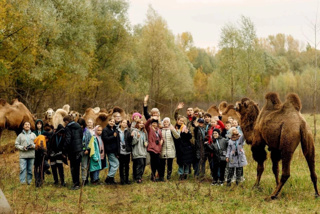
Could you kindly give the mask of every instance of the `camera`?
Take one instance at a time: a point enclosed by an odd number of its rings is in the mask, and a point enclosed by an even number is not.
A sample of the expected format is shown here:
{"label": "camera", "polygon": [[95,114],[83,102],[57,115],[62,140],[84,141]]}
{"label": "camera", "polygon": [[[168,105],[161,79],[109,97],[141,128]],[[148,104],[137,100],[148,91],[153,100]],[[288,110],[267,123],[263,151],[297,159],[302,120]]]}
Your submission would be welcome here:
{"label": "camera", "polygon": [[121,145],[122,149],[126,149],[126,145],[124,144]]}
{"label": "camera", "polygon": [[32,148],[32,145],[31,144],[27,146],[26,149],[28,150]]}
{"label": "camera", "polygon": [[155,141],[156,145],[159,145],[159,140],[157,140]]}
{"label": "camera", "polygon": [[238,156],[238,151],[236,150],[234,155],[237,156]]}

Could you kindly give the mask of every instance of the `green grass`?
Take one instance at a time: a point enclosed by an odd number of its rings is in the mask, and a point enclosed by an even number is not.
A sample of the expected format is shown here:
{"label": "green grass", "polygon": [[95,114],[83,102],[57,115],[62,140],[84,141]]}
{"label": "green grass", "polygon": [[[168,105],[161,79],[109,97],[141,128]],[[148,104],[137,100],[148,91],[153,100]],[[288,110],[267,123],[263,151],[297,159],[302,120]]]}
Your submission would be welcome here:
{"label": "green grass", "polygon": [[[256,176],[256,165],[251,156],[250,146],[246,146],[246,152],[249,164],[244,169],[245,181],[242,185],[229,187],[223,186],[210,186],[209,169],[207,169],[207,181],[200,183],[191,178],[187,181],[178,182],[177,166],[174,160],[174,175],[171,182],[155,183],[148,181],[151,166],[147,166],[143,184],[109,186],[103,185],[84,187],[80,207],[79,202],[80,191],[70,191],[71,182],[70,169],[66,166],[65,171],[68,187],[63,188],[54,186],[52,176],[46,176],[45,183],[42,188],[35,188],[34,184],[28,186],[19,184],[19,166],[18,153],[0,155],[0,186],[13,209],[17,213],[75,213],[79,212],[86,213],[304,213],[320,213],[320,201],[314,197],[314,192],[306,162],[299,146],[294,155],[291,167],[291,176],[285,185],[277,200],[269,201],[263,200],[273,192],[275,186],[275,182],[271,167],[269,156],[266,162],[266,168],[262,177],[260,189],[252,189]],[[320,176],[319,166],[320,138],[319,133],[316,144],[316,172]],[[0,143],[9,142],[14,142],[14,135],[6,133]],[[305,115],[310,127],[313,123],[311,116]],[[106,170],[99,175],[102,180],[106,177]],[[317,126],[320,127],[320,121]]]}

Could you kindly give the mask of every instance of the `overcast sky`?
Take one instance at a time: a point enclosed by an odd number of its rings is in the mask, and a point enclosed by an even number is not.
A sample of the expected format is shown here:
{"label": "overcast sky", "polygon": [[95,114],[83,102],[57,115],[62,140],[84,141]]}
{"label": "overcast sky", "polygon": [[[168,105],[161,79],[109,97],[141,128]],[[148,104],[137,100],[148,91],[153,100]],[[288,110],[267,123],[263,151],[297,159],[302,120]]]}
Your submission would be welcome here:
{"label": "overcast sky", "polygon": [[[240,20],[241,15],[247,16],[254,22],[258,37],[265,37],[279,33],[283,33],[287,35],[291,34],[294,38],[306,43],[308,38],[312,41],[314,38],[314,33],[310,27],[310,22],[315,22],[319,0],[130,0],[129,14],[129,18],[132,25],[139,24],[143,24],[146,18],[147,9],[149,4],[166,20],[170,30],[176,35],[186,31],[191,32],[196,46],[204,48],[209,47],[218,46],[221,29],[225,24],[231,23],[235,23]],[[320,41],[320,31],[318,40]],[[320,20],[318,22],[320,27]],[[320,9],[318,13],[320,15]]]}

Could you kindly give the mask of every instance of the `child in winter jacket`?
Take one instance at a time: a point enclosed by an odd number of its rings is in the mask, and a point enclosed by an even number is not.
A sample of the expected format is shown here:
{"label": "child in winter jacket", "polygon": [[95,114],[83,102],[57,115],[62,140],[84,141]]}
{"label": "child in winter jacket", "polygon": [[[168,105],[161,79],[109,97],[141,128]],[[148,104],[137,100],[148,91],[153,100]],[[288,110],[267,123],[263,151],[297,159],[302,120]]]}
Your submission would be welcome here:
{"label": "child in winter jacket", "polygon": [[146,164],[147,152],[148,141],[148,137],[147,133],[145,129],[145,126],[142,120],[138,120],[135,127],[132,130],[131,136],[133,137],[132,146],[132,150],[134,173],[134,178],[137,182],[138,183],[142,183],[142,176],[144,172]]}
{"label": "child in winter jacket", "polygon": [[206,144],[207,148],[211,151],[213,155],[212,159],[213,163],[213,167],[212,171],[213,179],[212,185],[223,185],[225,172],[226,164],[226,157],[228,145],[228,141],[220,136],[220,130],[218,129],[214,129],[213,131],[212,142],[210,143],[206,142]]}
{"label": "child in winter jacket", "polygon": [[231,128],[230,131],[232,134],[231,139],[229,140],[226,158],[226,160],[229,164],[227,183],[228,186],[232,185],[231,184],[231,179],[234,173],[234,170],[236,170],[236,184],[238,185],[241,180],[241,175],[243,170],[243,166],[247,165],[247,162],[243,146],[244,144],[245,138],[244,140],[244,135],[240,135],[238,129],[234,128]]}
{"label": "child in winter jacket", "polygon": [[104,156],[104,146],[101,136],[103,128],[99,125],[95,127],[94,132],[95,132],[90,141],[89,144],[88,148],[90,149],[90,155],[89,153],[90,159],[90,171],[92,174],[92,179],[91,183],[94,184],[98,184],[100,179],[99,178],[100,170],[104,169],[103,168],[103,165],[107,167],[106,164],[102,164],[102,161],[106,162],[105,158],[103,159],[100,158],[103,156]]}

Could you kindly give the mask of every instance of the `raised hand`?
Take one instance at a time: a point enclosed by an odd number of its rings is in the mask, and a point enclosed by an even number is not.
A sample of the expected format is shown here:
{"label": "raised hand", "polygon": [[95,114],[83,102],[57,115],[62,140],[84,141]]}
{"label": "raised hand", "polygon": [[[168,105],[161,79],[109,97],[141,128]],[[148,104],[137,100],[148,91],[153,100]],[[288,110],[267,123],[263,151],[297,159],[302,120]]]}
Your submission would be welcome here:
{"label": "raised hand", "polygon": [[184,103],[182,102],[180,102],[177,107],[177,109],[182,109],[184,107]]}
{"label": "raised hand", "polygon": [[148,104],[147,103],[149,99],[149,95],[146,95],[144,98],[144,104]]}

